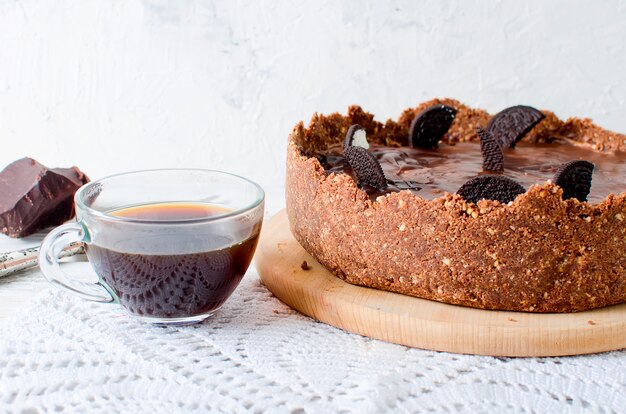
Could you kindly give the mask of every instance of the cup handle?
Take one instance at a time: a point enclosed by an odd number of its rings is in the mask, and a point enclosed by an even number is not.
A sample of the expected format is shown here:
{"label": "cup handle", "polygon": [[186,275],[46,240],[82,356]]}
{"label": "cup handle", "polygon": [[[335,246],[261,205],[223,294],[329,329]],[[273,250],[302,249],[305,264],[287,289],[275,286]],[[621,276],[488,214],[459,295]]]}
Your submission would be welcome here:
{"label": "cup handle", "polygon": [[77,280],[62,270],[60,264],[59,260],[65,247],[73,243],[80,242],[89,242],[89,235],[84,225],[80,222],[76,223],[66,223],[52,230],[45,238],[42,244],[39,256],[39,265],[44,276],[48,281],[57,286],[68,290],[85,299],[100,302],[117,302],[116,296],[104,282],[100,279],[96,282],[86,282]]}

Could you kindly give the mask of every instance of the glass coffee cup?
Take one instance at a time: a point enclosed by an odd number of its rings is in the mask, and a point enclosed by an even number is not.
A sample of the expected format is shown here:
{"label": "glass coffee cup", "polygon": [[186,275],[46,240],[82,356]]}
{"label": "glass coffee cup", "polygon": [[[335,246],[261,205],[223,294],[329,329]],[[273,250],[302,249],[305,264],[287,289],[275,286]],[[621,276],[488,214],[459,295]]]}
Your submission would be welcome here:
{"label": "glass coffee cup", "polygon": [[[242,177],[223,172],[197,169],[171,169],[142,171],[120,174],[89,183],[75,193],[76,222],[64,224],[51,231],[43,242],[39,259],[42,272],[50,282],[89,300],[119,303],[132,315],[148,322],[159,324],[188,324],[200,322],[219,309],[239,284],[250,263],[256,247],[262,224],[264,209],[264,191],[255,183]],[[59,260],[65,247],[76,242],[84,242],[88,259],[99,279],[90,283],[71,276],[62,270]]]}

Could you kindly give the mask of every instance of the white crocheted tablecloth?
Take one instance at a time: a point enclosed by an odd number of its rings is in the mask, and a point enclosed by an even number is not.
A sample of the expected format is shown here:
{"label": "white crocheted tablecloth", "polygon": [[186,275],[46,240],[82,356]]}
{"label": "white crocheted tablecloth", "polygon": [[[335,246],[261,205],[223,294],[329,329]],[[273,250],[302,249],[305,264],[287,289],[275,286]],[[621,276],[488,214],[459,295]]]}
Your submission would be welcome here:
{"label": "white crocheted tablecloth", "polygon": [[234,295],[211,319],[198,326],[164,328],[147,325],[132,319],[119,306],[88,303],[56,289],[45,293],[33,305],[0,327],[0,411],[31,413],[51,411],[76,412],[266,412],[303,413],[458,412],[529,412],[550,413],[587,410],[595,412],[626,412],[626,351],[578,357],[517,359],[458,355],[413,349],[355,335],[315,321],[285,306],[261,284],[252,267]]}

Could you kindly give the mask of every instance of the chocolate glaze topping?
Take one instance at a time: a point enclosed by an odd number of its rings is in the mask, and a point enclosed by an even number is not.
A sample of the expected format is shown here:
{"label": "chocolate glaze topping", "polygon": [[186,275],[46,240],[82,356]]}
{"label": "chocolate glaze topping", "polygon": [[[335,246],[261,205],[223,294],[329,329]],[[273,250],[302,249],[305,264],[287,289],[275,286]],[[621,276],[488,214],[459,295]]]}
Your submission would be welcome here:
{"label": "chocolate glaze topping", "polygon": [[[390,147],[372,144],[369,150],[380,163],[389,185],[383,191],[363,186],[372,199],[387,193],[408,190],[425,199],[432,199],[442,196],[445,192],[454,193],[470,179],[483,173],[483,160],[479,144],[475,142],[463,142],[452,144],[441,142],[437,150],[428,150],[404,146],[400,147]],[[516,181],[526,188],[534,184],[541,184],[552,178],[562,164],[573,160],[582,159],[592,162],[596,166],[593,176],[593,184],[587,201],[595,203],[600,202],[610,193],[617,194],[626,191],[626,153],[617,151],[601,153],[562,139],[557,139],[550,143],[536,143],[520,142],[515,149],[504,149],[505,165],[504,175]],[[344,160],[342,145],[331,145],[326,151],[317,152],[317,157],[327,173],[345,173],[355,177],[351,169]]]}

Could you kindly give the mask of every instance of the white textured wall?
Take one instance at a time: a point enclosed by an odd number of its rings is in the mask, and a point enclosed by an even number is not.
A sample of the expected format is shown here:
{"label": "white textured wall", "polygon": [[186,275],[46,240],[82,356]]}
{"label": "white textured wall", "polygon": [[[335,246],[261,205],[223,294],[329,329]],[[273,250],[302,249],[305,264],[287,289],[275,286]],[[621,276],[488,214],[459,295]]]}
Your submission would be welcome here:
{"label": "white textured wall", "polygon": [[397,116],[403,108],[436,96],[449,96],[492,111],[520,102],[554,110],[560,117],[587,115],[609,129],[626,132],[626,1],[391,1],[190,1],[142,0],[96,1],[42,0],[0,1],[0,165],[27,154],[51,166],[78,165],[94,178],[121,171],[170,166],[189,166],[229,170],[255,178],[266,187],[281,186],[284,179],[285,138],[297,120],[310,118],[313,112],[345,111],[348,105],[357,102],[383,119]]}

